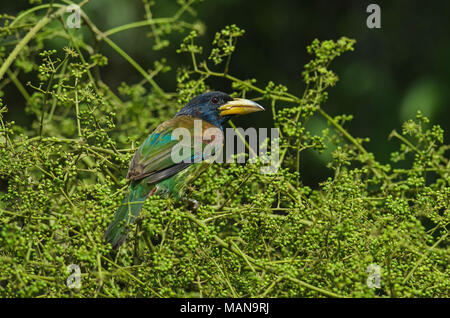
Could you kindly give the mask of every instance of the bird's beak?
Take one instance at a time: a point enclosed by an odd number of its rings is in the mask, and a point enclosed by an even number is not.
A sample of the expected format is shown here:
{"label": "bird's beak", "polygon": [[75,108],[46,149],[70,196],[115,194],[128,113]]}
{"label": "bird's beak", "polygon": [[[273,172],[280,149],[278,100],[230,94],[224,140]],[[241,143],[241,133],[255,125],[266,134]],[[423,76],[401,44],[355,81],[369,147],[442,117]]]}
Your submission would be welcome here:
{"label": "bird's beak", "polygon": [[242,115],[260,111],[264,111],[264,108],[255,102],[252,101],[247,99],[236,98],[219,107],[220,115],[220,116],[237,115]]}

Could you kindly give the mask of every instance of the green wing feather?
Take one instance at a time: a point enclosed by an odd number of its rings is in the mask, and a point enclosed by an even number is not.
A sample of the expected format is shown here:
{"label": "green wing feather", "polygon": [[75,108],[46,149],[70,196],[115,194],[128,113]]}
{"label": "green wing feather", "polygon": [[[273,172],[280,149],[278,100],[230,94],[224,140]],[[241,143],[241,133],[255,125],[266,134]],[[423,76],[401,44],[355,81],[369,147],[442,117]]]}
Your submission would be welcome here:
{"label": "green wing feather", "polygon": [[[155,190],[159,193],[170,193],[179,199],[186,185],[206,169],[209,165],[205,157],[200,158],[201,162],[195,163],[196,156],[194,146],[194,140],[201,141],[202,149],[211,142],[221,147],[223,143],[223,136],[221,132],[217,138],[211,141],[203,138],[205,130],[215,126],[199,119],[188,116],[178,116],[158,126],[152,134],[148,136],[136,152],[130,164],[127,177],[131,182],[126,196],[119,207],[112,222],[105,233],[106,241],[112,244],[113,248],[119,247],[126,238],[127,228],[137,218],[147,196]],[[186,128],[191,134],[191,151],[183,154],[181,162],[174,162],[172,155],[172,149],[180,142],[172,137],[172,133],[177,128]],[[196,136],[194,132],[194,120],[202,121],[202,136]]]}

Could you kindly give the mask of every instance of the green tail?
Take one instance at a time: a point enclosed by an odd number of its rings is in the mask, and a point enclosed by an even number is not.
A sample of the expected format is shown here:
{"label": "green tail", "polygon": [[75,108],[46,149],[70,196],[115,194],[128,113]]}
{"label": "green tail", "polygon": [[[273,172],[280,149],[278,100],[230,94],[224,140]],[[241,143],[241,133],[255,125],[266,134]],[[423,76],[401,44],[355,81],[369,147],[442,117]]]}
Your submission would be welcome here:
{"label": "green tail", "polygon": [[117,249],[126,239],[128,230],[128,225],[134,222],[139,214],[146,198],[149,193],[148,185],[140,184],[130,184],[128,195],[123,200],[116,213],[113,221],[109,225],[105,233],[106,241],[112,245],[113,249]]}

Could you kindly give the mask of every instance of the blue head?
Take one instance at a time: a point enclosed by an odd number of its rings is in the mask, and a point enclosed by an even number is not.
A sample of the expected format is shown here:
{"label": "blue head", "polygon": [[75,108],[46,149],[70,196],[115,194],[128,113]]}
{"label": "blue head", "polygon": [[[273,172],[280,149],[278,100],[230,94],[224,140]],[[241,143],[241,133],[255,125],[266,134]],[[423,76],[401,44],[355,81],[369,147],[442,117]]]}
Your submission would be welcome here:
{"label": "blue head", "polygon": [[187,103],[175,116],[186,115],[204,120],[214,125],[223,130],[223,126],[232,116],[241,115],[264,110],[260,105],[252,101],[246,99],[234,98],[225,93],[217,91],[209,92],[197,96]]}

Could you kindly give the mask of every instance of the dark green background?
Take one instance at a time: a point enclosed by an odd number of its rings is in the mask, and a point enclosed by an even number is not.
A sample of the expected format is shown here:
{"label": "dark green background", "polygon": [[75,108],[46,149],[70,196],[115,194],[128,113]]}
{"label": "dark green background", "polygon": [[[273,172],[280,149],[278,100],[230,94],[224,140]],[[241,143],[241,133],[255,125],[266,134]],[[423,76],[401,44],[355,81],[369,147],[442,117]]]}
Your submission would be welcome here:
{"label": "dark green background", "polygon": [[[448,140],[449,116],[448,104],[450,81],[450,1],[376,1],[381,7],[381,29],[369,29],[366,25],[366,6],[374,1],[283,1],[263,0],[257,1],[217,0],[203,2],[195,6],[197,17],[184,16],[190,21],[201,20],[206,26],[206,33],[198,39],[207,53],[215,33],[226,25],[235,24],[246,30],[246,34],[238,43],[238,47],[231,63],[231,74],[243,79],[254,78],[259,79],[257,85],[264,87],[269,80],[286,85],[292,93],[301,94],[305,85],[301,81],[302,66],[309,60],[305,48],[315,38],[322,40],[346,36],[357,40],[355,51],[338,58],[331,68],[340,76],[340,81],[329,93],[329,99],[323,107],[332,115],[345,113],[354,115],[354,120],[348,127],[353,136],[370,137],[371,142],[365,147],[376,154],[377,159],[384,163],[389,161],[389,153],[399,147],[395,140],[388,141],[388,135],[394,129],[399,130],[402,121],[413,117],[419,109],[434,122],[444,128]],[[147,28],[139,28],[115,34],[111,38],[145,68],[151,67],[154,60],[166,57],[173,70],[157,78],[158,83],[165,91],[174,91],[176,87],[176,67],[190,64],[189,56],[175,54],[183,35],[174,33],[169,36],[171,43],[169,47],[157,52],[152,51],[153,39],[146,37]],[[144,19],[144,10],[140,1],[120,0],[91,0],[84,8],[95,24],[104,30],[127,23]],[[102,70],[103,80],[115,90],[122,81],[131,84],[141,81],[141,76],[120,56],[104,44],[101,52],[109,58],[109,65]],[[313,184],[323,179],[328,173],[318,156],[305,156],[302,163],[305,182]],[[5,94],[5,102],[12,112],[11,117],[23,123],[29,122],[23,113],[23,101],[14,86],[10,85]],[[152,12],[155,17],[171,16],[178,7],[174,1],[158,1]],[[260,126],[272,126],[270,111],[257,117],[239,119],[236,124],[246,127],[258,122]],[[25,2],[3,1],[1,11],[14,15],[29,7]],[[209,83],[217,90],[230,91],[229,83],[218,80]],[[318,131],[326,124],[319,119],[311,122],[311,129]],[[87,40],[90,36],[85,27],[76,32],[83,32]],[[20,81],[37,80],[32,74],[28,79],[23,75]],[[67,43],[55,41],[48,46],[68,45]]]}

